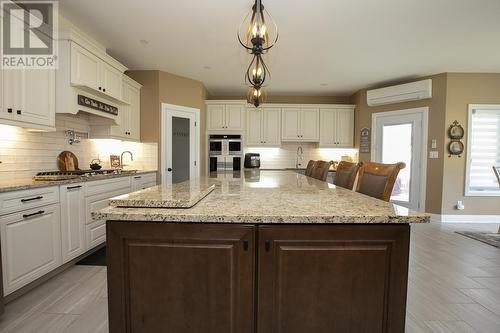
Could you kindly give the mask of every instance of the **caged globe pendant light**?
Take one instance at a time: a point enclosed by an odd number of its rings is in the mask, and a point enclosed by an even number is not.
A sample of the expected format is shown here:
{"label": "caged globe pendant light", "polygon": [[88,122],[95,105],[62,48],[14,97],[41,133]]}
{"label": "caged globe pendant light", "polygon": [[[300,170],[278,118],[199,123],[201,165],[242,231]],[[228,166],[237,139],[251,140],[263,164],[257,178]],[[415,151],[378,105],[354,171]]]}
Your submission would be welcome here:
{"label": "caged globe pendant light", "polygon": [[251,87],[247,96],[247,101],[257,107],[265,101],[266,95],[262,87],[267,77],[269,77],[269,70],[261,56],[274,46],[278,39],[279,35],[277,26],[272,18],[263,5],[261,0],[256,0],[251,10],[238,29],[238,41],[253,57],[247,69],[245,76],[245,83]]}
{"label": "caged globe pendant light", "polygon": [[241,24],[238,30],[238,39],[241,45],[251,54],[261,54],[265,53],[274,46],[278,39],[279,35],[278,29],[276,24],[263,5],[261,0],[256,0],[251,10],[247,15]]}
{"label": "caged globe pendant light", "polygon": [[245,79],[246,83],[252,87],[262,86],[268,75],[269,70],[263,60],[261,55],[254,55],[252,60],[248,67],[246,72]]}

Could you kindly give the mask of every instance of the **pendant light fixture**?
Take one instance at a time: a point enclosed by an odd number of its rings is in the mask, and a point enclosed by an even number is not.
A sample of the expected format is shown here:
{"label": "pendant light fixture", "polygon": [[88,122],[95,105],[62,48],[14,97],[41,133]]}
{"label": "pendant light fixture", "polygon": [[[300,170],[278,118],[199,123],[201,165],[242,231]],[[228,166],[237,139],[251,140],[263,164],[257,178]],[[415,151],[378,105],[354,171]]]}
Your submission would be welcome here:
{"label": "pendant light fixture", "polygon": [[261,55],[266,53],[274,46],[278,39],[279,35],[277,26],[272,18],[265,8],[261,0],[256,0],[251,10],[245,18],[238,30],[238,41],[253,57],[247,69],[245,76],[245,83],[251,87],[247,96],[247,101],[257,107],[265,101],[266,94],[263,89],[263,85],[265,81],[269,76],[269,71]]}
{"label": "pendant light fixture", "polygon": [[261,0],[256,0],[251,10],[247,15],[238,30],[238,39],[241,45],[251,54],[261,54],[265,53],[274,46],[278,39],[279,35],[277,26],[272,18],[263,5]]}

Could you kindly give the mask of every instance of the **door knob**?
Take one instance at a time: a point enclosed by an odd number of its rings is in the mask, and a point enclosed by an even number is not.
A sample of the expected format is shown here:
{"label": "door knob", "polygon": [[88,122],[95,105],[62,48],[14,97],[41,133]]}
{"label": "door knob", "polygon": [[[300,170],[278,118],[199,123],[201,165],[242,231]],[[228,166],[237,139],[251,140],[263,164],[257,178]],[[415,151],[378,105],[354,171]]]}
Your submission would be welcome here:
{"label": "door knob", "polygon": [[170,172],[172,171],[172,168],[168,168],[167,171]]}

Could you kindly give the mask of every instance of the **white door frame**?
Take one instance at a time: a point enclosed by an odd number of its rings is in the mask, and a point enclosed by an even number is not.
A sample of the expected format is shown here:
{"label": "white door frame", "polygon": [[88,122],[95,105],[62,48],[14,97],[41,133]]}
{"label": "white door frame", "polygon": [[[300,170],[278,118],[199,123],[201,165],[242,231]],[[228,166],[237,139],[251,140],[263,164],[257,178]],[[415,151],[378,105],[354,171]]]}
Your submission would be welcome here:
{"label": "white door frame", "polygon": [[160,172],[161,178],[161,183],[166,185],[167,175],[167,155],[165,152],[165,147],[167,147],[167,133],[168,125],[167,123],[168,115],[172,113],[171,111],[179,112],[195,116],[195,144],[196,150],[195,154],[196,158],[196,177],[200,177],[200,110],[195,108],[187,107],[164,103],[161,103],[161,147],[160,151],[161,159],[161,168]]}
{"label": "white door frame", "polygon": [[429,107],[422,107],[418,108],[415,108],[373,113],[372,117],[371,160],[375,159],[377,151],[376,143],[377,143],[378,136],[376,125],[377,119],[387,116],[400,116],[412,114],[418,114],[422,116],[422,121],[421,164],[420,200],[420,211],[425,212],[425,211],[427,168],[427,155],[428,147],[427,149],[428,131],[428,117]]}

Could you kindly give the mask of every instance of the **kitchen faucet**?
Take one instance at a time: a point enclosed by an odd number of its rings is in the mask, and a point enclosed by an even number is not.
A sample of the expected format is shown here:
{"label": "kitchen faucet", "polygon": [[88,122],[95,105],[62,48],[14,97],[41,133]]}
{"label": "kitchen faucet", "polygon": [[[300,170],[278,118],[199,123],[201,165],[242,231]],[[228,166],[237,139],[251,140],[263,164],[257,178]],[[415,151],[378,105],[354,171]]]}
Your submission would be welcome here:
{"label": "kitchen faucet", "polygon": [[301,165],[302,160],[303,162],[303,148],[300,146],[298,146],[296,154],[296,163],[295,168],[298,169]]}
{"label": "kitchen faucet", "polygon": [[130,160],[133,161],[133,155],[131,151],[125,151],[121,153],[120,161],[120,165],[122,169],[126,166],[128,165],[123,164],[123,158],[124,154],[128,153],[130,156]]}

